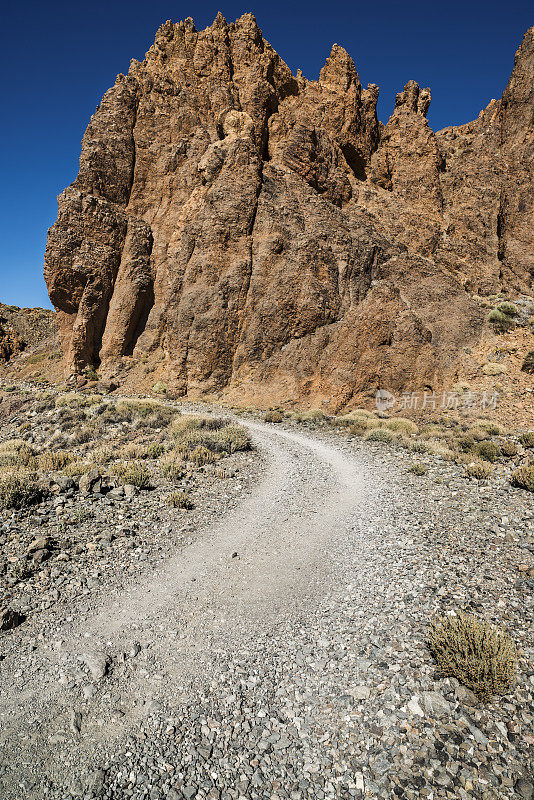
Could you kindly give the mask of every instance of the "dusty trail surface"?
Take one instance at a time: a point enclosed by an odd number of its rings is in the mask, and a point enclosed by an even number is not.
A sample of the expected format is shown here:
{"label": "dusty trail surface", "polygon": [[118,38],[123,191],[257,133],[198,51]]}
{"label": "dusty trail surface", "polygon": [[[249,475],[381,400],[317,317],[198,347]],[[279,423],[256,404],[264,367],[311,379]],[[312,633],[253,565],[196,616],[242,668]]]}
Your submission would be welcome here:
{"label": "dusty trail surface", "polygon": [[[121,798],[235,800],[239,798],[464,797],[466,782],[485,765],[470,752],[468,764],[449,768],[447,759],[460,758],[462,741],[485,748],[489,741],[475,712],[468,713],[457,703],[449,681],[437,683],[423,643],[425,619],[437,606],[430,577],[436,569],[435,555],[418,534],[439,519],[440,509],[430,496],[422,507],[401,491],[389,463],[368,449],[355,450],[327,438],[248,421],[246,425],[263,457],[262,473],[249,495],[236,507],[199,531],[193,544],[169,554],[160,567],[141,574],[126,588],[107,587],[96,603],[78,602],[43,641],[10,652],[2,663],[0,683],[2,765],[0,775],[0,798]],[[474,794],[481,797],[513,797],[521,769],[503,748],[487,755],[493,765],[505,764],[495,794]]]}

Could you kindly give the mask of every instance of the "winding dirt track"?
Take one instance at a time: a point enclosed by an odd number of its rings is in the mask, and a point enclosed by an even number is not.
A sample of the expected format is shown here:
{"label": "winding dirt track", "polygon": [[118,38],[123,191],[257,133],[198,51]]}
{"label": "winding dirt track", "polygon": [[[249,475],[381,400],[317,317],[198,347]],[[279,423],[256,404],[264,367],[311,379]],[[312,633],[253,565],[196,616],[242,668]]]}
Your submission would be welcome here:
{"label": "winding dirt track", "polygon": [[[26,780],[26,797],[39,797],[47,775],[55,788],[63,784],[74,760],[82,764],[90,758],[95,746],[125,734],[150,707],[150,700],[185,697],[199,675],[209,675],[212,652],[231,651],[267,630],[279,627],[293,614],[315,606],[331,590],[337,569],[345,556],[354,559],[355,549],[363,545],[355,524],[379,489],[364,479],[365,470],[359,459],[309,435],[249,421],[244,423],[265,460],[265,472],[253,492],[223,518],[200,531],[194,543],[179,552],[170,552],[161,570],[142,577],[114,598],[111,591],[86,615],[74,610],[71,622],[59,622],[54,638],[63,642],[59,650],[50,649],[34,658],[31,671],[14,680],[17,665],[6,660],[2,665],[0,722],[5,773],[0,776],[1,798],[20,797],[20,780]],[[94,696],[80,699],[80,688],[58,685],[57,673],[92,651],[105,651],[115,660],[112,674],[102,680]],[[136,640],[143,645],[134,667],[118,663],[116,655],[128,650]],[[131,709],[118,720],[110,712],[110,695],[131,701]],[[79,707],[83,713],[83,736],[69,732],[70,714]],[[361,580],[367,580],[365,551],[373,546],[367,540],[359,556]]]}

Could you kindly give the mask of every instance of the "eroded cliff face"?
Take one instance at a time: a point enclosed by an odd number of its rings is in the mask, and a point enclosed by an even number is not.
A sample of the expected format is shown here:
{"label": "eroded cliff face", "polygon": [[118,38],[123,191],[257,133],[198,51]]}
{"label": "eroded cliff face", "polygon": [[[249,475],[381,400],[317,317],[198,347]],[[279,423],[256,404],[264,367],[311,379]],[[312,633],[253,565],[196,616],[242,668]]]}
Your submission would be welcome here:
{"label": "eroded cliff face", "polygon": [[93,116],[84,137],[78,178],[59,198],[59,218],[49,232],[44,271],[51,299],[58,312],[67,372],[74,373],[96,364],[103,375],[115,374],[125,359],[158,361],[158,374],[173,390],[194,395],[223,390],[229,398],[262,404],[307,399],[340,408],[361,392],[383,386],[394,390],[444,386],[453,379],[462,348],[478,340],[485,318],[473,294],[531,290],[533,265],[534,81],[534,28],[527,31],[502,100],[491,102],[474,123],[433,133],[426,119],[431,93],[411,81],[398,96],[394,113],[385,127],[376,119],[377,85],[362,88],[354,63],[344,49],[335,44],[317,82],[294,75],[266,41],[251,14],[229,25],[220,14],[211,27],[197,33],[192,20],[162,25],[143,63],[132,61],[128,75],[120,75]]}

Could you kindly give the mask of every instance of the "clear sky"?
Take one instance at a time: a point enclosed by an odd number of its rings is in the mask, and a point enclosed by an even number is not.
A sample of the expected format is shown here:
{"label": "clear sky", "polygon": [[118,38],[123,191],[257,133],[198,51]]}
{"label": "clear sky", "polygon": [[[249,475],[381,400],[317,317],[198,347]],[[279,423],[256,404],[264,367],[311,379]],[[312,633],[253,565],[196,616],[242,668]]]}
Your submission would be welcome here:
{"label": "clear sky", "polygon": [[190,2],[159,0],[91,0],[90,4],[69,0],[6,0],[3,7],[0,43],[3,119],[0,129],[0,172],[2,184],[0,199],[0,301],[18,305],[50,305],[41,273],[47,228],[56,220],[56,195],[75,178],[83,132],[99,100],[119,72],[127,72],[131,57],[142,60],[160,23],[192,16],[198,29],[210,25],[219,9],[230,22],[246,11],[253,11],[265,36],[294,72],[300,67],[308,78],[316,79],[334,41],[344,46],[354,59],[363,85],[373,81],[380,86],[379,117],[386,122],[393,108],[395,95],[410,78],[433,90],[429,119],[433,129],[471,121],[492,98],[500,97],[513,66],[513,57],[526,29],[534,23],[532,0],[450,0],[355,2],[297,0]]}

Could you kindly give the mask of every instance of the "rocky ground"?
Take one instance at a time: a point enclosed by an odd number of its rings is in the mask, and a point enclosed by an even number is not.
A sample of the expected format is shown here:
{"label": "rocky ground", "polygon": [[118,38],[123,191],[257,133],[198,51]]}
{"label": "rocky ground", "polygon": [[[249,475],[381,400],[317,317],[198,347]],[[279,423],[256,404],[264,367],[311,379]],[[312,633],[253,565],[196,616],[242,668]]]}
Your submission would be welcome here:
{"label": "rocky ground", "polygon": [[[134,489],[107,475],[86,492],[46,475],[52,494],[34,506],[2,513],[3,592],[9,607],[26,615],[25,622],[1,634],[1,796],[37,798],[274,798],[532,798],[530,759],[534,746],[534,649],[532,637],[534,514],[531,493],[510,486],[504,467],[486,480],[467,479],[464,466],[429,452],[412,452],[394,442],[371,442],[338,429],[294,419],[275,425],[242,416],[256,449],[224,456],[219,462],[191,468],[180,480],[195,502],[193,511],[170,508],[166,500],[170,492],[156,460],[145,459],[156,489]],[[434,614],[463,608],[507,628],[521,651],[517,686],[510,694],[483,705],[453,679],[440,679],[427,646],[428,623]],[[33,397],[3,421],[4,439],[21,434],[36,451],[52,438],[57,405],[36,412]],[[163,428],[135,428],[144,446],[168,440]],[[120,421],[109,425],[107,446],[123,447]],[[68,442],[81,462],[92,444]],[[11,567],[20,562],[32,569],[31,577]],[[413,474],[414,457],[425,469]],[[37,548],[36,538],[52,540]]]}

